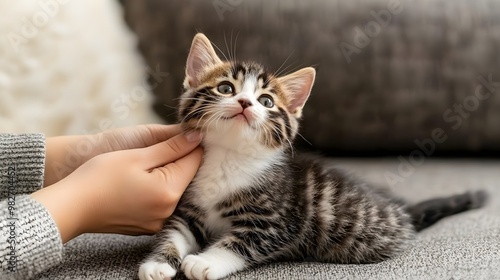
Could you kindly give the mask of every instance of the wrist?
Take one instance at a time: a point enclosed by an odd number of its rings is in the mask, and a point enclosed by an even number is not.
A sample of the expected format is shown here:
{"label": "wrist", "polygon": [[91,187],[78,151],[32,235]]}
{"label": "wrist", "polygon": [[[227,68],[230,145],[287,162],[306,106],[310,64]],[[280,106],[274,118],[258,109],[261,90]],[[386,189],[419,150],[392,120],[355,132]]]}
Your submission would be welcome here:
{"label": "wrist", "polygon": [[88,200],[83,196],[85,195],[78,192],[78,188],[74,186],[65,186],[65,180],[62,181],[42,189],[32,194],[31,197],[41,203],[48,211],[54,220],[58,228],[63,244],[83,233],[87,232],[88,224],[87,206]]}

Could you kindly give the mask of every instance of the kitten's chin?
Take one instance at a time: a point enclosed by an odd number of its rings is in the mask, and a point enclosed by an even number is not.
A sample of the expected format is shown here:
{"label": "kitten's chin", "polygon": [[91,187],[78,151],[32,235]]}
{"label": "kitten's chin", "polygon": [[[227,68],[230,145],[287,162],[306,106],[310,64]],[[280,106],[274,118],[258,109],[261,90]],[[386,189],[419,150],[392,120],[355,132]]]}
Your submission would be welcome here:
{"label": "kitten's chin", "polygon": [[257,132],[252,126],[248,119],[241,115],[237,115],[230,119],[225,120],[217,124],[212,126],[210,130],[211,130],[215,133],[228,136],[239,138],[241,137],[246,138],[252,138],[256,136]]}
{"label": "kitten's chin", "polygon": [[213,123],[203,129],[205,134],[212,136],[211,139],[219,139],[218,141],[235,144],[243,142],[251,141],[255,143],[259,140],[258,130],[254,129],[251,125],[249,121],[243,116],[238,115],[233,117],[233,118],[222,120],[217,123]]}
{"label": "kitten's chin", "polygon": [[205,121],[198,121],[194,120],[186,123],[182,123],[183,128],[186,130],[200,130],[205,133],[208,133],[218,135],[229,135],[236,136],[240,135],[246,137],[250,137],[255,134],[259,131],[253,127],[251,122],[248,118],[241,114],[238,114],[231,117],[223,118],[218,119],[220,120],[207,122]]}
{"label": "kitten's chin", "polygon": [[259,133],[262,131],[258,127],[259,124],[252,118],[254,117],[247,114],[237,113],[226,117],[221,117],[217,119],[210,118],[202,120],[192,120],[186,123],[183,123],[183,127],[188,130],[201,130],[205,136],[203,137],[210,139],[212,143],[232,146],[240,143],[249,142],[256,144],[259,143],[261,138]]}

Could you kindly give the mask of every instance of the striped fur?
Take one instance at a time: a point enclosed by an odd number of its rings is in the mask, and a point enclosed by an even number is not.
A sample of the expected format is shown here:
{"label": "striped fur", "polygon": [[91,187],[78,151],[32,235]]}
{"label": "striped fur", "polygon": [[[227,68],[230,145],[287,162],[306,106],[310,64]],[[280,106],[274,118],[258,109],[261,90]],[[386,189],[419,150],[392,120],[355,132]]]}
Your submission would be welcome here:
{"label": "striped fur", "polygon": [[[407,248],[415,233],[446,216],[478,207],[484,203],[484,193],[469,193],[410,206],[387,191],[369,185],[324,164],[321,159],[293,153],[291,142],[296,137],[302,107],[307,99],[314,76],[312,68],[300,70],[287,76],[278,78],[256,63],[221,62],[203,35],[197,35],[193,43],[186,71],[185,91],[179,104],[179,118],[185,129],[203,130],[205,155],[203,164],[160,234],[153,252],[139,268],[140,280],[163,279],[172,277],[181,269],[189,279],[218,279],[247,268],[276,261],[313,259],[317,261],[339,263],[371,263],[385,260]],[[257,101],[262,95],[273,97],[274,107],[267,107]],[[230,82],[234,87],[234,92],[220,93],[219,85]],[[251,110],[243,117],[232,117],[246,110]]]}

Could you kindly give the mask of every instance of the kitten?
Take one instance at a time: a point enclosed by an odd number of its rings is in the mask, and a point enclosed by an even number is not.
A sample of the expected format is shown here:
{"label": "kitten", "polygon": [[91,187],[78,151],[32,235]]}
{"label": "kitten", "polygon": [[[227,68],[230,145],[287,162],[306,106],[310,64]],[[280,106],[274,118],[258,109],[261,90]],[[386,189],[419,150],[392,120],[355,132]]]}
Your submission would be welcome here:
{"label": "kitten", "polygon": [[481,206],[486,196],[484,192],[467,193],[410,205],[386,191],[359,181],[333,168],[329,168],[319,159],[293,153],[291,142],[296,136],[302,109],[310,93],[315,77],[314,68],[306,68],[282,77],[273,76],[256,63],[223,62],[216,54],[209,40],[201,33],[194,38],[187,62],[185,88],[179,107],[179,117],[185,129],[203,131],[204,161],[193,181],[181,199],[175,212],[167,221],[152,254],[140,265],[139,276],[140,280],[169,279],[181,269],[189,279],[219,279],[232,273],[262,264],[278,261],[313,259],[320,262],[345,263],[370,263],[383,261],[404,250],[416,233],[444,217]]}

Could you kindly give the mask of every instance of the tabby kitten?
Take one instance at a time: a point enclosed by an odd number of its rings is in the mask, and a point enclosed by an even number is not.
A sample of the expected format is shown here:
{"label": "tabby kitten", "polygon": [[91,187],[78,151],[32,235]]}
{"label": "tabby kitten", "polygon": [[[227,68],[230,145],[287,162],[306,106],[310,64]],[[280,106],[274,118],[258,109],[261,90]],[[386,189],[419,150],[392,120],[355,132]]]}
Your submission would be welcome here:
{"label": "tabby kitten", "polygon": [[314,68],[306,68],[282,77],[273,76],[256,63],[223,62],[216,54],[209,40],[202,34],[197,34],[193,40],[186,67],[185,91],[180,100],[179,116],[184,129],[203,131],[204,161],[193,181],[181,199],[176,210],[166,223],[152,254],[140,265],[139,276],[141,280],[168,279],[176,274],[180,268],[189,279],[219,279],[232,273],[262,264],[278,261],[313,259],[321,262],[344,263],[371,263],[386,260],[405,249],[416,232],[447,216],[481,206],[486,195],[482,192],[469,193],[408,205],[388,192],[358,181],[336,169],[328,168],[319,159],[293,153],[291,143],[297,133],[301,111],[310,93],[315,77]]}

